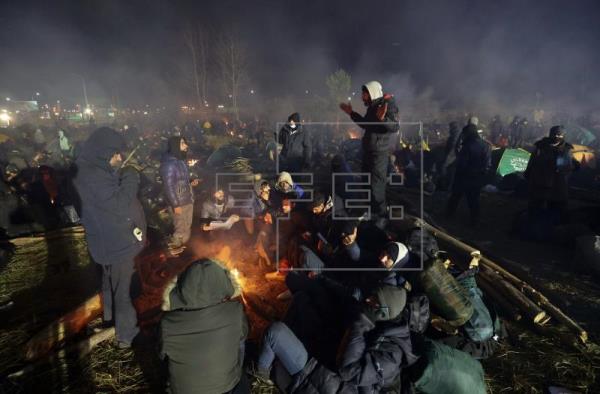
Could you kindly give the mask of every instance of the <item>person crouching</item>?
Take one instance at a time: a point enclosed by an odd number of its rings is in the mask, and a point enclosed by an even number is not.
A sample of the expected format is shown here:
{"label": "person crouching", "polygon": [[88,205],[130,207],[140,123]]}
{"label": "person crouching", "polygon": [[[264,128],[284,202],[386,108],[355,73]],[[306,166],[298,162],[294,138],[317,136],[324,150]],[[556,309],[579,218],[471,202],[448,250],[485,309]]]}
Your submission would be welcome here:
{"label": "person crouching", "polygon": [[161,320],[161,357],[167,360],[168,367],[170,392],[174,394],[191,393],[222,394],[235,390],[241,392],[240,386],[246,384],[243,376],[244,342],[248,332],[247,320],[241,303],[236,299],[241,293],[241,289],[229,271],[214,261],[207,259],[202,259],[193,263],[165,290],[162,308],[165,313]]}

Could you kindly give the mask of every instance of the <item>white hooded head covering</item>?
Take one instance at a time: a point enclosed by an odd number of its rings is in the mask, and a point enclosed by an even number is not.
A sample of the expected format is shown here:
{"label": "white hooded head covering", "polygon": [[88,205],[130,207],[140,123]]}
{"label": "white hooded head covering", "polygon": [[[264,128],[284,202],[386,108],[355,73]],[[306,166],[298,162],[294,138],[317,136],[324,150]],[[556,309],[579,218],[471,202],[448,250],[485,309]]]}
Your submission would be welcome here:
{"label": "white hooded head covering", "polygon": [[368,91],[372,101],[376,100],[382,97],[383,97],[383,88],[380,82],[376,81],[370,81],[363,85],[363,88],[367,90]]}
{"label": "white hooded head covering", "polygon": [[277,183],[285,182],[289,184],[289,185],[293,187],[294,185],[294,183],[292,177],[290,173],[285,171],[282,171],[279,176],[278,179]]}

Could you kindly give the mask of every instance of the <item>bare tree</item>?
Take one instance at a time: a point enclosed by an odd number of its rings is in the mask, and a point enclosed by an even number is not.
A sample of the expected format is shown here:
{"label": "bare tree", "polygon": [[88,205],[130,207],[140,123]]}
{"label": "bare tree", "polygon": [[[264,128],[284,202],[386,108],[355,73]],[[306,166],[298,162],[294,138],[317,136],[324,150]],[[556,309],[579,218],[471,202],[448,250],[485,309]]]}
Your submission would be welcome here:
{"label": "bare tree", "polygon": [[191,72],[194,85],[197,102],[199,107],[203,106],[207,99],[208,62],[208,32],[199,25],[189,24],[186,28],[183,34],[185,44],[189,52],[191,59]]}
{"label": "bare tree", "polygon": [[232,32],[224,32],[219,40],[216,50],[216,60],[217,66],[221,75],[221,81],[225,90],[226,95],[231,99],[233,110],[237,121],[239,121],[239,109],[238,104],[239,92],[247,77],[247,62],[246,49],[236,33]]}

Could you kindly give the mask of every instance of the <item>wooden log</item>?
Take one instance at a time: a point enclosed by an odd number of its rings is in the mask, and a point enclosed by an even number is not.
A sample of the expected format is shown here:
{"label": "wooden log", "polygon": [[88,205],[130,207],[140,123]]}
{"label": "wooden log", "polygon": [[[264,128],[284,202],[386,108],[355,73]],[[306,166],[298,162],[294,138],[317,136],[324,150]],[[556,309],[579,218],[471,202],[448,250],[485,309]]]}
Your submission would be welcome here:
{"label": "wooden log", "polygon": [[516,321],[520,321],[522,318],[522,314],[510,303],[492,286],[489,283],[485,278],[479,276],[477,279],[478,286],[481,288],[484,293],[490,297],[493,302],[497,304],[504,313],[506,317],[512,320]]}
{"label": "wooden log", "polygon": [[100,294],[96,294],[74,309],[53,322],[34,336],[25,344],[24,351],[26,360],[31,361],[37,359],[46,355],[58,344],[78,333],[91,321],[99,316],[102,311],[102,302]]}
{"label": "wooden log", "polygon": [[89,337],[82,340],[75,344],[63,349],[56,353],[27,366],[26,367],[7,376],[10,379],[15,379],[23,376],[33,371],[41,365],[48,363],[53,364],[62,361],[69,354],[76,353],[79,358],[84,357],[92,351],[95,346],[107,340],[112,339],[115,335],[115,328],[111,327],[103,330]]}
{"label": "wooden log", "polygon": [[[480,263],[481,266],[487,267],[496,272],[510,282],[528,296],[538,305],[546,310],[549,314],[576,334],[581,342],[586,343],[588,339],[588,333],[584,330],[574,321],[567,316],[558,308],[549,301],[545,296],[528,284],[504,269],[493,261],[486,257],[482,256]],[[436,236],[444,241],[468,254],[476,250],[476,249],[434,227],[418,218],[414,218],[417,224],[431,232]]]}
{"label": "wooden log", "polygon": [[483,276],[488,282],[493,287],[506,297],[522,311],[529,320],[536,324],[543,325],[549,321],[548,315],[532,301],[511,284],[503,279],[501,276],[495,273],[488,268],[482,266],[479,275]]}

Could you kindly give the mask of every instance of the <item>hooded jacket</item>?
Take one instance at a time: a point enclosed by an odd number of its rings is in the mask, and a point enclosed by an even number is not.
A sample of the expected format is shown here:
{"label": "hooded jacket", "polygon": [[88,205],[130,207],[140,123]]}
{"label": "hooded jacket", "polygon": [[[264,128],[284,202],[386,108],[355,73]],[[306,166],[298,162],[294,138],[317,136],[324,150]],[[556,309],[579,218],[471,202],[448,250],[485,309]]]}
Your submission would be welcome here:
{"label": "hooded jacket", "polygon": [[574,168],[572,153],[573,145],[563,141],[558,144],[553,144],[553,138],[546,137],[535,143],[535,150],[532,154],[524,175],[528,181],[530,198],[535,199],[546,199],[552,201],[564,201],[568,199],[568,176]]}
{"label": "hooded jacket", "polygon": [[[371,98],[371,102],[364,116],[359,115],[358,113],[353,111],[350,115],[351,119],[359,126],[365,130],[362,140],[363,150],[369,152],[380,151],[387,151],[389,147],[390,134],[398,131],[398,109],[393,96],[386,95],[384,96],[380,82],[372,81],[364,85],[368,92]],[[388,106],[383,122],[377,118],[377,111],[379,107],[384,105],[386,102]]]}
{"label": "hooded jacket", "polygon": [[308,165],[311,163],[312,153],[312,143],[310,133],[304,128],[302,124],[296,123],[296,128],[292,129],[289,124],[285,124],[281,129],[278,136],[278,143],[282,145],[282,149],[280,155],[286,160],[300,161],[304,165]]}
{"label": "hooded jacket", "polygon": [[175,394],[192,393],[220,394],[232,390],[239,382],[242,372],[243,357],[240,353],[240,344],[247,336],[247,321],[240,302],[230,299],[237,295],[237,286],[227,270],[214,261],[206,259],[195,262],[181,274],[174,287],[168,288],[163,306],[166,311],[161,320],[161,357],[168,357],[168,365],[171,389]]}
{"label": "hooded jacket", "polygon": [[381,322],[376,325],[362,313],[348,331],[346,341],[347,345],[342,354],[337,374],[328,369],[313,358],[309,360],[303,370],[295,376],[293,381],[287,391],[291,393],[313,394],[354,393],[378,393],[392,386],[402,368],[411,365],[418,359],[413,353],[408,324],[393,322]]}
{"label": "hooded jacket", "polygon": [[169,203],[173,207],[178,207],[191,204],[193,203],[193,197],[192,188],[190,182],[190,178],[189,169],[184,159],[181,151],[179,145],[181,137],[171,137],[169,140],[169,151],[163,156],[159,170],[163,183],[165,194]]}
{"label": "hooded jacket", "polygon": [[[138,173],[134,169],[127,167],[120,172],[112,168],[109,163],[110,158],[117,152],[121,152],[125,145],[122,136],[110,128],[99,128],[89,137],[76,161],[78,171],[73,181],[81,201],[81,219],[86,232],[86,238],[89,251],[95,262],[105,265],[109,265],[131,260],[144,248],[146,235],[146,223],[144,213],[137,197],[138,187],[140,179]],[[142,239],[138,240],[134,234],[136,226],[142,231]]]}

